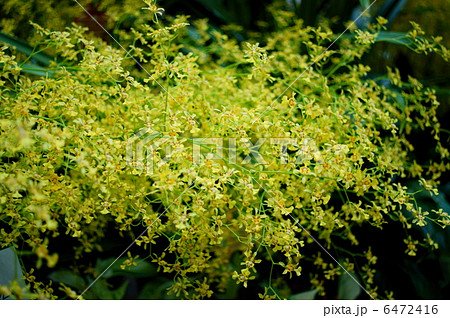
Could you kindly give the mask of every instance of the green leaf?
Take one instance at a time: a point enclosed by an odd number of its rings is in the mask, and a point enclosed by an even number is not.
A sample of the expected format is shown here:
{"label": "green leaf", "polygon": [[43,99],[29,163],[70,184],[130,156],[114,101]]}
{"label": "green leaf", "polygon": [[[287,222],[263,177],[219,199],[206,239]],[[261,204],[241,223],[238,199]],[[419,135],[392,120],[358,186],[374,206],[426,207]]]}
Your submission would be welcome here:
{"label": "green leaf", "polygon": [[30,64],[23,64],[21,67],[21,72],[44,77],[53,77],[54,73],[53,71],[48,70],[44,67],[38,66],[40,65]]}
{"label": "green leaf", "polygon": [[370,3],[370,1],[368,0],[359,0],[360,4],[363,8],[363,9],[367,9],[369,7]]}
{"label": "green leaf", "polygon": [[49,277],[52,281],[56,282],[63,283],[68,286],[75,288],[79,290],[83,290],[85,288],[86,284],[85,280],[83,278],[68,270],[62,270],[58,271],[55,271],[50,274]]}
{"label": "green leaf", "polygon": [[442,249],[439,255],[439,261],[442,271],[443,278],[441,282],[442,286],[444,286],[448,284],[450,284],[450,252],[443,250]]}
{"label": "green leaf", "polygon": [[129,283],[129,280],[126,280],[120,287],[114,290],[110,291],[111,295],[111,299],[116,300],[124,299],[123,298],[126,292],[127,287]]}
{"label": "green leaf", "polygon": [[219,293],[215,294],[215,297],[218,299],[228,300],[237,298],[240,287],[240,285],[236,284],[236,282],[235,281],[230,279],[231,280],[228,280],[224,293]]}
{"label": "green leaf", "polygon": [[[387,42],[402,45],[408,47],[409,49],[414,42],[411,39],[407,37],[407,33],[401,32],[381,31],[375,38],[376,43],[377,42]],[[345,34],[340,37],[342,39],[351,39],[355,38],[358,34]],[[418,39],[422,39],[423,40],[428,41],[427,39],[422,37],[418,37]]]}
{"label": "green leaf", "polygon": [[428,86],[436,92],[436,94],[441,95],[450,95],[450,89],[438,87],[439,86]]}
{"label": "green leaf", "polygon": [[171,280],[163,279],[165,280],[158,279],[158,280],[150,282],[145,285],[144,286],[139,294],[139,299],[143,300],[156,299],[162,300],[162,299],[166,300],[171,299],[176,299],[175,295],[167,295],[167,289],[171,287],[175,283]]}
{"label": "green leaf", "polygon": [[358,297],[361,292],[361,288],[358,284],[354,279],[355,279],[359,282],[354,272],[349,272],[349,274],[345,273],[339,277],[338,288],[338,299],[343,300],[354,300]]}
{"label": "green leaf", "polygon": [[292,295],[289,299],[292,300],[314,300],[316,295],[318,292],[317,288],[313,290],[307,291]]}
{"label": "green leaf", "polygon": [[409,0],[385,0],[382,4],[377,13],[375,16],[382,16],[388,19],[388,25],[392,23],[401,11],[407,2]]}
{"label": "green leaf", "polygon": [[150,263],[146,261],[141,261],[137,262],[137,265],[129,267],[125,269],[121,269],[120,267],[127,258],[120,258],[115,262],[115,258],[107,258],[109,259],[97,260],[95,270],[98,274],[102,273],[114,262],[114,263],[103,275],[103,277],[108,278],[119,276],[137,277],[148,277],[156,275],[157,272],[155,267]]}
{"label": "green leaf", "polygon": [[197,28],[191,27],[187,27],[187,35],[194,41],[199,41],[201,39],[201,35],[200,34],[196,29]]}
{"label": "green leaf", "polygon": [[416,262],[408,259],[405,259],[402,267],[404,271],[410,278],[411,283],[413,284],[418,295],[423,299],[439,299],[439,292],[438,283],[435,279],[430,280],[430,275],[424,275],[424,272]]}
{"label": "green leaf", "polygon": [[409,45],[413,43],[413,41],[408,38],[406,33],[400,32],[384,31],[380,31],[376,38],[374,39],[378,42],[388,42],[392,43],[405,45]]}
{"label": "green leaf", "polygon": [[301,1],[296,10],[297,17],[298,17],[304,20],[306,25],[313,25],[316,21],[320,11],[320,9],[324,4],[325,0],[316,0],[314,1]]}
{"label": "green leaf", "polygon": [[22,278],[23,275],[19,260],[14,247],[10,247],[8,248],[0,250],[0,285],[9,285],[9,283],[13,281],[17,281],[21,286],[25,286],[24,282]]}
{"label": "green leaf", "polygon": [[123,298],[125,294],[129,281],[127,280],[119,287],[113,290],[108,287],[105,280],[99,280],[91,286],[91,288],[82,296],[86,299],[90,299],[113,300],[119,300]]}
{"label": "green leaf", "polygon": [[32,56],[32,58],[41,64],[45,66],[49,66],[52,60],[53,61],[57,59],[43,52],[35,53],[33,47],[27,43],[21,40],[8,35],[4,33],[0,32],[0,41],[5,43],[16,48],[20,52],[28,56]]}
{"label": "green leaf", "polygon": [[450,205],[448,201],[446,199],[444,194],[443,193],[439,193],[436,197],[436,195],[431,196],[431,197],[435,203],[440,207],[438,208],[442,208],[444,212],[450,212]]}
{"label": "green leaf", "polygon": [[197,0],[195,1],[199,3],[202,5],[209,11],[217,17],[222,20],[228,24],[230,24],[234,22],[232,17],[229,11],[223,4],[223,0]]}

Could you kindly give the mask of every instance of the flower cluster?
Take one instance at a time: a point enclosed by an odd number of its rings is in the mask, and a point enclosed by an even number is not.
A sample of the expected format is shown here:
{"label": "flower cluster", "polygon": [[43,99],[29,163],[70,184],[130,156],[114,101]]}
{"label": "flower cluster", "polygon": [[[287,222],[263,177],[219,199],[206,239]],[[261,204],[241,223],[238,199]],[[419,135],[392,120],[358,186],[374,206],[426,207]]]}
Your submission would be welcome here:
{"label": "flower cluster", "polygon": [[[316,28],[306,27],[286,12],[274,11],[282,26],[264,38],[257,33],[249,43],[241,43],[221,32],[210,29],[204,20],[189,23],[186,17],[165,17],[154,1],[147,0],[132,31],[127,34],[118,33],[128,52],[113,47],[76,24],[64,30],[51,30],[34,25],[41,37],[39,44],[65,62],[53,66],[53,75],[43,78],[21,73],[21,59],[14,56],[12,48],[2,47],[0,54],[2,107],[0,111],[0,183],[0,247],[28,248],[50,267],[57,265],[57,255],[52,253],[49,242],[63,236],[72,236],[74,258],[80,262],[86,254],[101,250],[107,227],[112,225],[131,240],[133,229],[149,228],[136,242],[144,256],[152,258],[161,271],[174,274],[174,283],[168,292],[180,297],[202,299],[224,291],[232,280],[246,287],[252,283],[263,266],[271,267],[269,282],[261,297],[269,298],[277,282],[272,275],[288,278],[309,275],[310,285],[322,295],[327,292],[327,281],[345,272],[333,261],[317,253],[316,238],[328,248],[336,237],[358,244],[354,230],[355,224],[382,228],[385,223],[401,222],[406,230],[432,222],[445,226],[449,224],[448,214],[442,211],[425,211],[416,205],[414,194],[394,178],[398,176],[420,180],[421,190],[435,194],[441,174],[449,168],[449,152],[441,143],[436,111],[439,104],[433,91],[412,78],[404,83],[395,69],[388,69],[389,87],[366,77],[371,68],[360,63],[359,58],[368,51],[385,22],[382,18],[367,31],[356,31],[354,39],[347,38],[322,55],[335,36],[326,25]],[[164,147],[148,148],[144,159],[153,156],[151,174],[127,162],[127,142],[144,127],[165,135]],[[415,130],[431,131],[439,161],[422,166],[413,161],[409,134]],[[376,258],[368,247],[361,258],[363,283],[372,294],[376,293],[373,277]],[[448,57],[443,45],[423,41],[415,25],[410,37],[417,45],[417,51],[432,52]],[[236,152],[220,156],[206,138],[218,138],[235,143]],[[30,272],[27,279],[34,291],[42,297],[53,297],[36,283]],[[415,256],[419,243],[408,234],[406,254]],[[164,253],[154,254],[151,248],[157,239],[168,243]],[[121,265],[123,269],[137,265],[137,256],[129,255],[129,259]],[[279,142],[257,144],[257,140],[276,138]],[[199,160],[193,160],[193,147],[200,147]],[[264,162],[257,159],[249,144],[257,148]],[[61,287],[71,298],[76,293],[66,286]],[[344,265],[350,271],[356,265],[347,260]],[[164,156],[165,146],[171,149],[170,159]],[[303,273],[306,267],[315,267],[315,272]],[[430,237],[423,245],[436,246]]]}

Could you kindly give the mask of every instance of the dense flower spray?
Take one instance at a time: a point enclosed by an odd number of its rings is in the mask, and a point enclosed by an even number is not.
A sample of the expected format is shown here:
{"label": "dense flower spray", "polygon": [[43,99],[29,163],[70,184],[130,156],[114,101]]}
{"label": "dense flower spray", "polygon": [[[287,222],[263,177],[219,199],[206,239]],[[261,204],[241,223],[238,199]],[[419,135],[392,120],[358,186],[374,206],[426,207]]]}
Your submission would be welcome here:
{"label": "dense flower spray", "polygon": [[[449,151],[440,143],[440,127],[436,117],[437,100],[434,92],[412,77],[403,82],[397,70],[388,68],[387,86],[367,77],[370,67],[360,64],[359,58],[369,50],[386,21],[381,19],[364,31],[358,30],[321,55],[335,36],[325,22],[318,28],[305,26],[288,12],[272,7],[278,30],[263,35],[257,34],[247,43],[238,43],[235,39],[209,27],[206,20],[190,21],[185,16],[165,17],[154,1],[147,0],[129,33],[119,29],[115,34],[127,51],[108,44],[77,24],[58,32],[33,23],[36,45],[59,57],[51,67],[51,76],[37,77],[24,72],[24,57],[5,46],[0,51],[1,82],[0,141],[0,207],[0,247],[14,246],[37,254],[38,266],[56,266],[59,259],[48,243],[64,235],[75,238],[74,257],[80,261],[90,253],[101,250],[107,227],[112,224],[127,240],[134,241],[133,228],[149,228],[136,241],[142,258],[150,258],[160,271],[173,274],[174,282],[168,292],[180,298],[201,299],[225,290],[231,279],[245,287],[258,277],[261,267],[271,268],[262,298],[285,297],[276,293],[283,285],[277,277],[291,278],[307,276],[311,287],[326,295],[327,281],[354,269],[357,261],[363,287],[375,298],[389,297],[374,284],[376,258],[369,247],[361,247],[359,257],[343,258],[338,265],[317,247],[315,238],[328,249],[337,237],[359,245],[353,229],[364,224],[381,228],[388,222],[401,222],[406,232],[405,245],[407,254],[414,257],[419,246],[437,247],[432,238],[419,242],[407,233],[414,226],[422,227],[431,222],[446,227],[450,219],[445,211],[425,211],[415,203],[414,193],[396,179],[407,177],[419,180],[422,190],[436,196],[440,175],[449,168]],[[146,148],[142,161],[154,165],[150,173],[127,161],[127,142],[144,128],[165,137],[162,147]],[[420,166],[412,158],[413,147],[408,136],[414,130],[431,131],[439,160]],[[448,61],[448,50],[440,44],[423,38],[417,24],[407,36],[416,52],[439,54]],[[35,280],[32,269],[26,277],[32,297],[53,298],[53,289]],[[168,245],[163,253],[154,254],[151,247],[163,238]],[[138,265],[139,257],[129,254],[122,269]],[[2,288],[3,293],[20,294],[21,286]],[[217,156],[218,146],[208,139],[222,140],[223,155]],[[76,292],[63,284],[61,290],[76,299]]]}

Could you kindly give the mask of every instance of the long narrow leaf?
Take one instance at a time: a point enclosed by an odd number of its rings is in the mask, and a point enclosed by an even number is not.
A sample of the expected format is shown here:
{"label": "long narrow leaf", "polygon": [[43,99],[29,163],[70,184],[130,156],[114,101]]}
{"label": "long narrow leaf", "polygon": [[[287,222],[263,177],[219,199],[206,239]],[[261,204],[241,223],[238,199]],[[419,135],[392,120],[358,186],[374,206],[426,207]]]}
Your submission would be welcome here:
{"label": "long narrow leaf", "polygon": [[27,43],[21,40],[8,35],[4,33],[0,32],[0,41],[5,43],[16,48],[20,52],[28,56],[32,55],[32,58],[37,61],[44,66],[49,66],[52,61],[57,59],[43,52],[35,53],[33,47]]}
{"label": "long narrow leaf", "polygon": [[[377,42],[386,42],[403,45],[409,47],[414,43],[411,39],[407,37],[407,33],[399,32],[385,31],[381,31],[375,38],[376,43]],[[355,38],[358,34],[346,34],[342,36],[341,35],[341,39],[351,39]],[[427,40],[426,38],[422,38],[420,39]]]}
{"label": "long narrow leaf", "polygon": [[25,64],[21,66],[21,70],[22,72],[34,75],[45,77],[53,77],[54,73],[54,72],[38,65],[32,64]]}
{"label": "long narrow leaf", "polygon": [[359,0],[360,4],[363,8],[364,9],[365,9],[370,5],[370,1],[368,0]]}

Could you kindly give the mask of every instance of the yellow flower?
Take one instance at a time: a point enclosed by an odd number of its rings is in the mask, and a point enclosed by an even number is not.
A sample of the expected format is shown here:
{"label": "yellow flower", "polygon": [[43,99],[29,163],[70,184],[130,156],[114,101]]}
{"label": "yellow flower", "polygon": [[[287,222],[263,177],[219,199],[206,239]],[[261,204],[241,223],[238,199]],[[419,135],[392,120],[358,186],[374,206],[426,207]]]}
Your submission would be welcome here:
{"label": "yellow flower", "polygon": [[158,22],[158,18],[162,16],[165,10],[162,8],[157,7],[156,2],[155,0],[143,0],[146,5],[148,5],[148,7],[145,7],[142,9],[150,11],[150,13],[154,22]]}
{"label": "yellow flower", "polygon": [[61,287],[58,289],[64,292],[69,298],[73,299],[77,299],[78,297],[77,293],[63,283],[60,283]]}
{"label": "yellow flower", "polygon": [[298,264],[298,263],[295,264],[290,261],[286,264],[280,261],[279,264],[280,266],[284,267],[284,270],[282,274],[289,274],[289,277],[292,278],[292,274],[293,272],[298,276],[302,275],[301,274],[302,269]]}
{"label": "yellow flower", "polygon": [[261,262],[261,260],[259,259],[255,259],[255,258],[257,255],[256,251],[252,253],[250,250],[247,250],[244,254],[246,257],[245,261],[240,263],[242,265],[246,265],[244,266],[248,269],[252,269],[256,274],[256,269],[254,268],[255,264],[257,264]]}
{"label": "yellow flower", "polygon": [[404,243],[407,245],[407,249],[404,251],[410,256],[416,256],[417,248],[417,246],[416,246],[419,242],[416,240],[412,240],[411,236],[406,239],[404,239]]}
{"label": "yellow flower", "polygon": [[247,287],[247,282],[250,280],[255,279],[255,276],[250,276],[250,272],[249,269],[245,268],[238,273],[239,272],[235,271],[233,273],[232,278],[236,280],[237,280],[237,284],[242,283],[245,288]]}
{"label": "yellow flower", "polygon": [[132,257],[130,252],[128,251],[127,253],[128,257],[120,266],[121,269],[124,270],[132,266],[136,266],[137,265],[136,260],[137,259],[139,258],[139,255]]}

